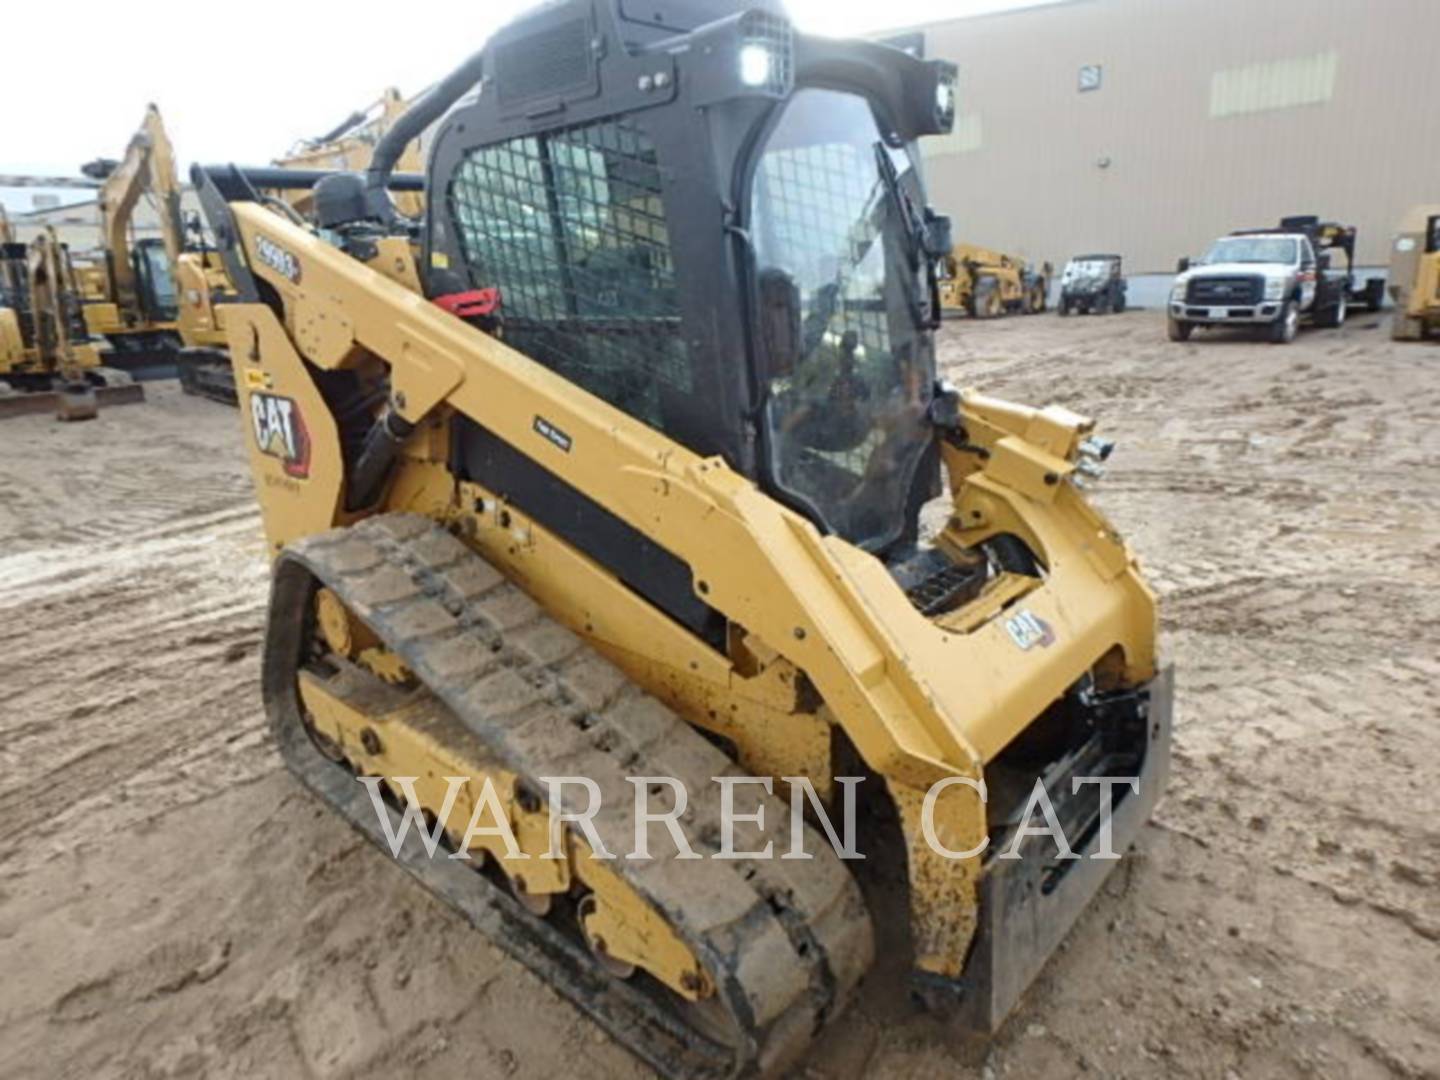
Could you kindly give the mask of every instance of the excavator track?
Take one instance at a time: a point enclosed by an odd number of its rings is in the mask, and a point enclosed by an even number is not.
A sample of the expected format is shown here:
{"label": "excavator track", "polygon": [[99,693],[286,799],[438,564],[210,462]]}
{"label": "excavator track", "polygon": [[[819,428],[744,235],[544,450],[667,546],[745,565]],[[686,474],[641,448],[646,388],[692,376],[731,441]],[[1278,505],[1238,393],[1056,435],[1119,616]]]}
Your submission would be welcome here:
{"label": "excavator track", "polygon": [[179,351],[177,365],[178,377],[183,393],[204,397],[222,404],[238,407],[238,396],[233,368],[227,355],[220,350],[201,347],[187,347]]}
{"label": "excavator track", "polygon": [[[720,787],[712,777],[744,775],[726,755],[556,622],[461,541],[424,516],[388,514],[302,540],[284,549],[275,565],[264,665],[265,698],[273,733],[288,768],[364,835],[390,850],[374,805],[350,761],[308,731],[302,682],[342,668],[353,681],[357,668],[320,663],[315,599],[325,588],[414,675],[413,710],[428,737],[469,746],[528,782],[555,775],[592,777],[605,798],[593,824],[606,848],[622,857],[603,864],[657,915],[701,964],[709,994],[698,1006],[644,973],[624,979],[590,949],[563,902],[542,917],[466,861],[428,856],[416,833],[408,834],[397,858],[404,868],[663,1075],[681,1077],[775,1075],[795,1063],[822,1025],[839,1014],[873,958],[872,925],[856,882],[822,836],[806,824],[805,860],[780,859],[790,846],[789,807],[750,783],[734,788],[736,818],[765,806],[765,824],[736,827],[736,849],[756,851],[772,840],[774,859],[720,859]],[[626,859],[634,844],[633,791],[626,776],[672,776],[683,782],[691,800],[678,825],[700,859],[678,861],[674,842],[652,850],[651,860]],[[381,696],[397,692],[387,681],[372,677]]]}

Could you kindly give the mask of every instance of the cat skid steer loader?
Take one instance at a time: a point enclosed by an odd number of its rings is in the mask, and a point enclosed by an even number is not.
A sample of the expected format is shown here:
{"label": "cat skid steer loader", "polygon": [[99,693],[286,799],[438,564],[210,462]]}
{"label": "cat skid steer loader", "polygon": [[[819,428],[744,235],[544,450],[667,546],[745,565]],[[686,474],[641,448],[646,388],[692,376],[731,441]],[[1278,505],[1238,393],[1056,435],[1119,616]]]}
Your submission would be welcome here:
{"label": "cat skid steer loader", "polygon": [[[395,848],[401,865],[664,1075],[769,1075],[793,1065],[876,965],[901,964],[919,998],[965,1029],[995,1030],[1116,864],[1092,854],[1128,850],[1164,786],[1170,752],[1171,674],[1156,663],[1156,604],[1124,542],[1085,497],[1111,447],[1081,415],[1014,405],[936,381],[936,261],[950,246],[948,222],[927,210],[916,141],[952,125],[955,69],[880,45],[798,34],[781,12],[690,0],[634,8],[617,0],[564,0],[518,19],[417,102],[380,142],[368,172],[318,178],[314,227],[298,223],[258,194],[288,182],[275,171],[201,165],[193,175],[236,296],[225,321],[274,571],[261,679],[273,735],[289,767],[339,814],[381,846],[401,822],[425,821]],[[424,180],[393,172],[403,146],[438,119]],[[920,508],[939,495],[948,475],[943,529],[922,538]],[[424,219],[401,218],[389,190],[424,192]],[[1034,825],[1046,798],[1077,859]],[[855,805],[856,836],[842,840],[846,804]]]}

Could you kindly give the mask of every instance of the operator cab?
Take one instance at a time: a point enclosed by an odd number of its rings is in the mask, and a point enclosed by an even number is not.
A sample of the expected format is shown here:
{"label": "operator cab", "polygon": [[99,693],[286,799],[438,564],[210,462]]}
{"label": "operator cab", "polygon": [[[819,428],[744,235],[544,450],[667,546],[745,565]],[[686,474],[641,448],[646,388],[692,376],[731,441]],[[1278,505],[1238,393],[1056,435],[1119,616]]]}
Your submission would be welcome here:
{"label": "operator cab", "polygon": [[484,50],[481,93],[448,113],[433,138],[422,260],[431,297],[498,287],[506,343],[701,455],[718,455],[821,528],[880,554],[914,538],[920,504],[939,490],[938,450],[931,414],[935,394],[936,262],[950,247],[948,222],[927,209],[915,140],[950,129],[955,69],[878,44],[827,40],[796,33],[777,8],[745,10],[703,0],[635,6],[628,0],[572,0],[537,10],[497,33]]}
{"label": "operator cab", "polygon": [[153,323],[174,321],[178,316],[178,294],[168,255],[162,241],[155,238],[145,238],[136,242],[132,254],[132,265],[140,307],[147,321]]}

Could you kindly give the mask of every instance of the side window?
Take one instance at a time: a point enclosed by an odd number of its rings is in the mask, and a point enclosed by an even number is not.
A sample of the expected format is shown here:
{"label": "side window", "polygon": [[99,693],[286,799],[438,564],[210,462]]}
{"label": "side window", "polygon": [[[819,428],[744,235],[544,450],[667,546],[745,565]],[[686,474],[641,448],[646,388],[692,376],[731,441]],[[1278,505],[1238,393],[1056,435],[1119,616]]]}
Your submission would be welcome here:
{"label": "side window", "polygon": [[1316,257],[1312,246],[1309,240],[1305,239],[1300,242],[1300,260],[1301,268],[1305,270],[1313,270],[1316,266]]}
{"label": "side window", "polygon": [[692,393],[692,371],[680,321],[675,275],[662,201],[660,171],[653,145],[641,131],[626,121],[606,121],[473,149],[456,169],[448,194],[450,211],[473,285],[500,287],[507,343],[645,423],[664,430],[664,392]]}
{"label": "side window", "polygon": [[174,320],[178,313],[178,294],[165,248],[159,243],[146,243],[136,249],[136,268],[141,280],[145,282],[148,294],[148,306],[153,308],[149,315],[158,320]]}

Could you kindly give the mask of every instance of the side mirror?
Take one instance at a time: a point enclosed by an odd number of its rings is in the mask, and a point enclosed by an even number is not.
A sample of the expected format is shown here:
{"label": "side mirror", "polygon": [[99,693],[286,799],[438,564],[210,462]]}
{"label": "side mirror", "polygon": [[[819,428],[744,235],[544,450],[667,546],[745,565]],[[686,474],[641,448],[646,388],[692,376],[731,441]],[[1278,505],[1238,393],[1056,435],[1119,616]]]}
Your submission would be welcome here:
{"label": "side mirror", "polygon": [[959,390],[947,381],[937,381],[928,408],[928,417],[932,425],[946,431],[955,431],[961,427],[961,403]]}
{"label": "side mirror", "polygon": [[794,281],[784,270],[769,268],[759,274],[759,317],[761,342],[764,353],[765,375],[767,380],[792,375],[801,352],[801,326],[799,290]]}
{"label": "side mirror", "polygon": [[1187,256],[1179,259],[1177,263],[1176,270],[1177,273],[1184,273],[1191,267],[1191,259]]}
{"label": "side mirror", "polygon": [[949,254],[953,246],[951,219],[946,215],[937,215],[928,206],[925,211],[923,246],[927,255],[934,259],[940,258]]}

